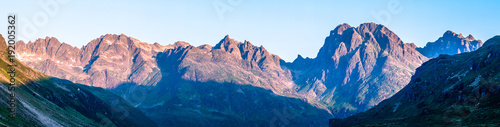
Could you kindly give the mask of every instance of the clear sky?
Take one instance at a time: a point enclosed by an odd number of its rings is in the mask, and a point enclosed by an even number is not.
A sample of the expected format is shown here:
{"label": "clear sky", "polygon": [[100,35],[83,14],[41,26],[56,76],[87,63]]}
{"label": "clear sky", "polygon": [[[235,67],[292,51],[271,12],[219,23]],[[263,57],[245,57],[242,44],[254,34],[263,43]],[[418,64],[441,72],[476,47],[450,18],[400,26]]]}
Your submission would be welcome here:
{"label": "clear sky", "polygon": [[[227,33],[231,37],[240,41],[247,40],[258,46],[262,45],[271,52],[278,55],[287,61],[293,61],[298,54],[307,57],[315,57],[329,32],[339,24],[347,23],[354,27],[365,22],[373,22],[385,25],[399,36],[406,43],[414,43],[419,47],[424,46],[426,42],[434,41],[448,29],[466,35],[470,34],[484,41],[495,35],[500,35],[500,18],[499,1],[431,0],[381,0],[373,1],[351,0],[347,1],[333,0],[210,0],[153,0],[149,1],[109,0],[2,0],[0,11],[4,18],[4,25],[0,25],[0,33],[5,36],[7,32],[7,15],[15,12],[18,16],[19,38],[26,41],[49,36],[57,38],[61,41],[79,47],[98,37],[107,33],[116,34],[122,33],[148,43],[172,44],[177,41],[185,41],[196,46],[203,44],[216,45]],[[33,23],[36,32],[28,32],[21,27]],[[47,11],[43,2],[53,3]]]}

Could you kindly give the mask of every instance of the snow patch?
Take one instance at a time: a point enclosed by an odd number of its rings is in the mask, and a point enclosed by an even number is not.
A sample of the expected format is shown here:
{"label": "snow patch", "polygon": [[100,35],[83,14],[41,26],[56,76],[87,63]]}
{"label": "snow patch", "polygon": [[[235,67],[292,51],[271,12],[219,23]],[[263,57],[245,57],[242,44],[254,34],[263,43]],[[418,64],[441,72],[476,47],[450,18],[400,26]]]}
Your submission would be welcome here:
{"label": "snow patch", "polygon": [[397,111],[397,110],[401,103],[399,102],[397,103],[396,103],[393,109],[393,112]]}
{"label": "snow patch", "polygon": [[467,86],[474,87],[478,85],[480,81],[481,75],[478,75],[475,79],[475,81],[469,85]]}

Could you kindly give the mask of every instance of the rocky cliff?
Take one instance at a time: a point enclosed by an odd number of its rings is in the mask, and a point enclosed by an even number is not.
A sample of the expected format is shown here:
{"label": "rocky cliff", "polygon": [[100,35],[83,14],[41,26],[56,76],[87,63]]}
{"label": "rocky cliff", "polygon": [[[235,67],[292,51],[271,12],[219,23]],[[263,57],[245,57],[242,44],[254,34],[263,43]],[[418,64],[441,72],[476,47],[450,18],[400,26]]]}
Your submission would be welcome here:
{"label": "rocky cliff", "polygon": [[[152,120],[147,117],[139,110],[131,105],[120,97],[104,89],[79,84],[75,84],[69,81],[50,77],[26,66],[16,59],[10,60],[7,55],[6,48],[0,49],[0,86],[0,125],[5,126],[19,127],[30,126],[145,126],[143,127],[157,126]],[[10,79],[9,66],[13,62],[18,65],[14,67],[15,71],[16,85],[14,91],[9,88]],[[11,105],[11,93],[14,92],[15,118],[9,117]],[[7,47],[6,44],[0,34],[0,47]]]}
{"label": "rocky cliff", "polygon": [[383,25],[372,23],[364,23],[357,27],[352,27],[347,24],[338,25],[325,40],[325,43],[319,51],[316,58],[312,59],[304,59],[300,56],[292,63],[285,64],[292,72],[299,94],[304,95],[310,100],[314,100],[327,106],[336,117],[345,117],[368,109],[374,106],[383,100],[393,95],[407,84],[415,69],[428,59],[415,50],[416,46],[413,44],[404,43],[398,36]]}
{"label": "rocky cliff", "polygon": [[18,58],[29,66],[34,68],[43,73],[53,76],[70,80],[75,82],[103,88],[115,88],[119,83],[130,82],[145,85],[155,85],[157,80],[153,79],[161,75],[154,70],[158,70],[155,60],[156,54],[172,47],[170,46],[162,46],[157,43],[153,44],[144,43],[134,38],[129,37],[125,35],[117,35],[107,34],[91,41],[86,45],[80,48],[74,47],[67,44],[59,42],[56,38],[52,37],[43,39],[38,39],[33,42],[24,43],[23,41],[19,41],[16,45],[19,53]]}
{"label": "rocky cliff", "polygon": [[500,93],[500,36],[496,36],[486,41],[483,46],[476,51],[454,55],[441,55],[424,63],[416,72],[407,86],[392,97],[382,102],[373,108],[365,112],[343,119],[332,119],[329,126],[426,126],[430,125],[437,126],[499,126],[499,105],[500,99],[498,96]]}

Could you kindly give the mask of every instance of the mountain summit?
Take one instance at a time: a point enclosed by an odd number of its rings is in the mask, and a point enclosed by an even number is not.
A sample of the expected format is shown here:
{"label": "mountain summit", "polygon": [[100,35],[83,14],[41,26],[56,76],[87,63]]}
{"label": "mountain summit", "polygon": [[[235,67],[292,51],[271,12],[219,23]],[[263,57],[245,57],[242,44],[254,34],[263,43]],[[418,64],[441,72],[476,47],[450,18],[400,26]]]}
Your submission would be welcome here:
{"label": "mountain summit", "polygon": [[[217,125],[224,125],[231,121],[244,123],[251,119],[251,124],[259,125],[275,117],[259,109],[273,110],[272,107],[288,107],[284,110],[306,119],[293,118],[297,125],[307,125],[317,117],[328,118],[332,116],[342,118],[368,109],[394,94],[406,85],[417,67],[428,59],[418,52],[415,45],[405,43],[394,33],[383,25],[372,23],[364,23],[355,28],[347,24],[340,24],[330,32],[316,58],[304,58],[300,55],[291,63],[287,63],[278,56],[271,53],[262,46],[256,46],[248,41],[238,42],[227,35],[213,46],[209,45],[193,46],[186,42],[179,41],[171,45],[148,44],[124,35],[107,34],[91,41],[82,48],[70,47],[54,38],[47,38],[27,43],[19,43],[21,60],[31,66],[43,72],[56,77],[68,79],[76,82],[109,89],[143,111],[159,125],[199,125],[209,121]],[[181,119],[199,115],[198,111],[207,114],[194,121],[186,121]],[[140,99],[129,95],[144,95]],[[228,96],[238,96],[237,100]],[[177,121],[169,118],[178,118]]]}
{"label": "mountain summit", "polygon": [[332,119],[329,126],[425,126],[429,125],[438,126],[499,126],[500,85],[500,36],[496,36],[486,41],[482,47],[477,50],[472,52],[453,55],[441,55],[424,63],[418,69],[408,85],[396,94],[368,111],[354,115],[345,119]]}
{"label": "mountain summit", "polygon": [[[226,36],[213,47],[209,45],[193,46],[186,42],[179,41],[171,45],[148,44],[122,34],[122,35],[107,34],[91,41],[81,48],[72,47],[53,38],[49,37],[26,43],[21,41],[18,45],[21,60],[31,66],[50,75],[93,86],[105,88],[120,96],[144,112],[160,126],[177,125],[187,125],[198,126],[210,124],[223,126],[238,125],[273,125],[282,120],[272,118],[282,117],[268,112],[275,110],[278,114],[285,113],[291,113],[295,116],[290,124],[299,125],[321,125],[327,122],[327,118],[331,118],[331,114],[324,106],[311,104],[304,100],[293,90],[294,86],[291,73],[281,67],[281,58],[269,52],[262,46],[255,46],[248,41],[240,42]],[[196,117],[196,120],[189,120]]]}
{"label": "mountain summit", "polygon": [[415,50],[416,45],[403,43],[401,39],[394,33],[384,26],[373,23],[364,23],[357,27],[352,27],[347,24],[341,24],[331,31],[329,36],[325,39],[325,43],[315,59],[304,59],[300,56],[292,63],[285,64],[292,70],[299,94],[305,95],[311,100],[316,100],[325,105],[327,105],[336,117],[345,117],[368,109],[394,94],[406,85],[409,81],[416,68],[428,59]]}
{"label": "mountain summit", "polygon": [[449,30],[442,34],[444,35],[434,42],[431,42],[427,43],[425,47],[421,48],[417,48],[417,50],[425,56],[429,58],[434,58],[440,55],[441,54],[445,54],[452,55],[461,53],[466,52],[470,52],[476,50],[484,44],[481,40],[476,40],[473,36],[469,34],[467,37],[463,37],[463,35],[462,34],[458,34]]}

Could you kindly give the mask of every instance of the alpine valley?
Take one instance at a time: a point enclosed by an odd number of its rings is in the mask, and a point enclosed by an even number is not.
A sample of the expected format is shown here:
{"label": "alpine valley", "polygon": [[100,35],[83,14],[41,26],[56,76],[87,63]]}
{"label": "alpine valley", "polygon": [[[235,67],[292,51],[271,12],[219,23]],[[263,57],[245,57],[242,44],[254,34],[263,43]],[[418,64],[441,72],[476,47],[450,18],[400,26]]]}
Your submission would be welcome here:
{"label": "alpine valley", "polygon": [[[495,67],[493,63],[498,63],[496,51],[495,38],[483,43],[470,35],[466,37],[448,30],[436,42],[429,42],[424,48],[418,48],[414,43],[405,43],[393,32],[383,25],[372,23],[364,23],[354,27],[347,24],[341,24],[330,31],[315,58],[304,58],[300,55],[292,62],[287,62],[261,46],[256,46],[246,40],[242,42],[232,39],[227,35],[214,45],[194,46],[186,42],[179,41],[169,45],[150,44],[125,35],[107,34],[93,40],[86,45],[79,48],[60,42],[56,37],[47,37],[28,42],[20,41],[16,43],[17,58],[28,67],[22,66],[26,73],[25,83],[18,88],[26,90],[23,103],[31,104],[32,109],[26,109],[26,121],[35,121],[43,118],[35,111],[47,111],[54,110],[48,119],[66,121],[65,125],[92,125],[105,119],[117,126],[125,121],[134,123],[138,126],[325,126],[378,125],[404,125],[408,122],[419,120],[421,115],[433,115],[444,111],[436,109],[452,109],[460,106],[473,109],[472,114],[494,109],[488,107],[488,102],[492,97],[478,101],[472,105],[463,100],[472,95],[476,89],[486,89],[485,84],[497,84]],[[118,120],[108,117],[116,110],[126,110],[138,114]],[[470,120],[466,125],[473,124],[474,120],[469,117],[448,119],[453,121]],[[89,97],[103,105],[85,105]],[[65,119],[68,114],[80,118],[75,122]],[[119,103],[126,108],[116,109],[107,106]],[[68,102],[56,98],[79,98]],[[49,103],[57,106],[42,105],[42,103]],[[380,119],[372,121],[370,117]],[[1,122],[10,126],[12,123]],[[41,121],[37,124],[46,124]]]}

